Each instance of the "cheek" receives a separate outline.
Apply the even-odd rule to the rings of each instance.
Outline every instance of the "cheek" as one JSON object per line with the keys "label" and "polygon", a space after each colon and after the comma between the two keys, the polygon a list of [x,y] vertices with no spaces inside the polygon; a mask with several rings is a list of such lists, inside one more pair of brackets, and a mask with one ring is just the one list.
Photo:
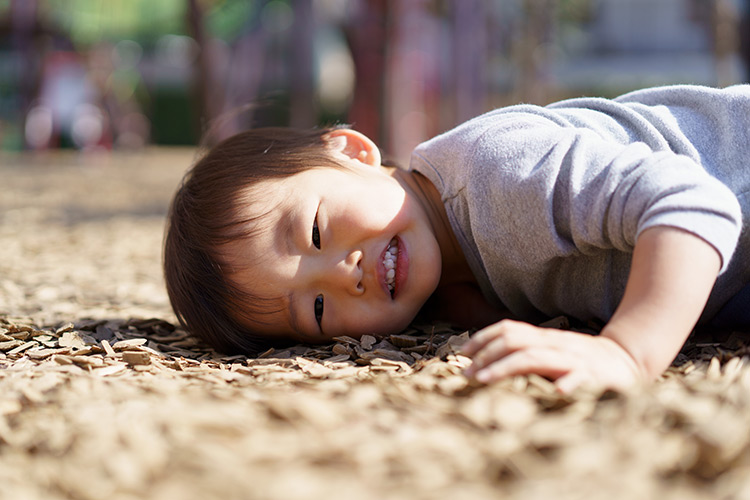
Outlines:
{"label": "cheek", "polygon": [[408,326],[414,318],[405,316],[398,318],[391,313],[386,320],[382,316],[376,317],[361,317],[350,325],[343,328],[339,335],[347,335],[357,337],[367,334],[373,335],[385,335],[397,333],[408,327]]}
{"label": "cheek", "polygon": [[352,305],[346,309],[347,313],[342,319],[343,333],[349,335],[353,332],[360,335],[373,333],[382,334],[389,334],[396,333],[407,327],[416,316],[422,304],[415,304],[402,304],[396,309],[391,309],[385,310],[379,307],[372,308],[365,304],[356,304]]}
{"label": "cheek", "polygon": [[363,196],[358,198],[356,203],[350,203],[340,209],[337,212],[347,224],[358,226],[364,228],[376,230],[383,230],[399,223],[403,216],[402,206],[372,195],[372,193],[367,193]]}
{"label": "cheek", "polygon": [[362,207],[367,206],[369,211],[380,216],[382,218],[395,218],[399,212],[401,212],[406,202],[406,193],[397,183],[393,183],[388,180],[377,179],[370,184],[362,187],[354,198],[352,204]]}

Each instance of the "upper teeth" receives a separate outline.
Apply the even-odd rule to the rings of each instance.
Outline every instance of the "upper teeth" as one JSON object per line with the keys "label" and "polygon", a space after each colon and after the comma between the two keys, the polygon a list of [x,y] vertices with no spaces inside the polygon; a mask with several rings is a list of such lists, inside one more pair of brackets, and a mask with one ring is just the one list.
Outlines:
{"label": "upper teeth", "polygon": [[397,264],[398,244],[395,238],[389,243],[389,246],[384,255],[383,264],[386,270],[386,282],[390,291],[394,291],[395,281],[395,276]]}

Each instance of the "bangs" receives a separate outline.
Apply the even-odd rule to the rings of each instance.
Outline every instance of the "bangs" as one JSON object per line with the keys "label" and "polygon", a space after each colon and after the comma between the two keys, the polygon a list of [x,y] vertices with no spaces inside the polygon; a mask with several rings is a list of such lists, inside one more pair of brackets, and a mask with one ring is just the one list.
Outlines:
{"label": "bangs", "polygon": [[[257,199],[263,197],[263,182],[238,192],[231,204],[235,216],[219,229],[220,238],[217,242],[217,259],[220,263],[227,289],[227,312],[243,326],[254,331],[260,328],[273,326],[277,322],[273,320],[273,316],[282,314],[289,308],[285,296],[268,296],[260,294],[253,287],[252,282],[240,283],[236,277],[242,273],[252,276],[253,269],[264,264],[262,252],[231,251],[235,248],[250,245],[262,236],[285,231],[291,223],[286,217],[277,217],[282,202],[269,203],[256,213],[248,214],[250,207],[257,208],[260,204]],[[240,258],[247,254],[247,259]]]}

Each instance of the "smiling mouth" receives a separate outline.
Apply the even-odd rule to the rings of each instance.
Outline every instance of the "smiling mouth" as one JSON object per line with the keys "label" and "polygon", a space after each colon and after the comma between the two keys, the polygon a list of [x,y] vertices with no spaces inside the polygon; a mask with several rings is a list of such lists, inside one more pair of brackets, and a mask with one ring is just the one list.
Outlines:
{"label": "smiling mouth", "polygon": [[398,240],[394,237],[390,242],[384,254],[383,261],[383,265],[385,269],[385,274],[386,284],[391,295],[393,298],[395,290],[396,276],[398,258]]}

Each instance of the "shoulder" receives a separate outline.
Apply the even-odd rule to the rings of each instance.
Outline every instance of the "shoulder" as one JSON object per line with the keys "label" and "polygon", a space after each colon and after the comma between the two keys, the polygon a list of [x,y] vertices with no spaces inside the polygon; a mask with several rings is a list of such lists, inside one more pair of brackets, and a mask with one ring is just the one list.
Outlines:
{"label": "shoulder", "polygon": [[490,165],[498,165],[497,160],[510,157],[514,157],[543,140],[547,142],[567,125],[555,112],[541,107],[530,105],[518,105],[494,110],[474,118],[419,145],[413,152],[410,164],[411,168],[420,170],[425,168],[442,172],[456,170],[465,171],[473,166]]}
{"label": "shoulder", "polygon": [[706,101],[731,101],[739,98],[750,99],[750,84],[739,84],[723,88],[695,85],[680,84],[655,87],[636,90],[622,95],[613,101],[625,103],[640,103],[652,105],[668,105],[672,102],[676,105]]}

